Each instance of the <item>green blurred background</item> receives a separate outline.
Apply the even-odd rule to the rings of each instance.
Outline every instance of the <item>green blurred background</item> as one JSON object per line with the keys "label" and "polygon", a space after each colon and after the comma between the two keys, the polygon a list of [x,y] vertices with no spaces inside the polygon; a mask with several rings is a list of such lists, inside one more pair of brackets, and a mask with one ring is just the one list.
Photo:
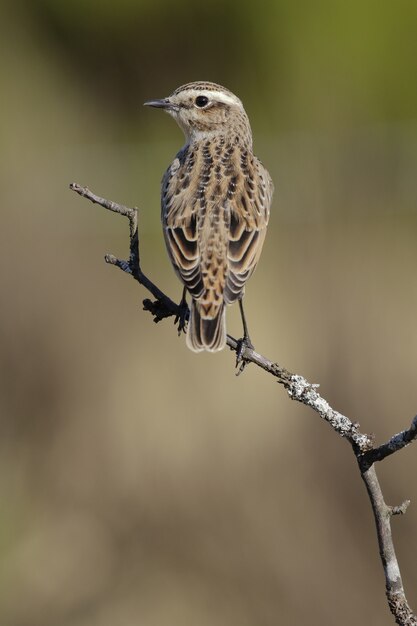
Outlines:
{"label": "green blurred background", "polygon": [[[236,626],[391,624],[370,507],[349,446],[305,407],[292,403],[272,379],[252,366],[236,379],[232,354],[196,355],[188,351],[169,320],[156,326],[140,306],[147,294],[125,275],[103,263],[104,252],[127,255],[128,231],[126,222],[68,191],[74,180],[109,198],[140,207],[143,269],[174,298],[180,299],[180,286],[167,260],[159,220],[159,190],[161,175],[183,140],[174,122],[160,112],[141,108],[144,100],[167,95],[181,83],[201,79],[223,83],[243,99],[252,123],[256,151],[274,177],[276,192],[267,241],[258,270],[247,291],[246,306],[255,347],[281,364],[319,383],[326,399],[382,441],[407,426],[416,412],[417,208],[417,5],[415,0],[276,2],[118,0],[1,0],[0,15],[1,366],[0,421],[0,622],[2,626],[177,626]],[[416,452],[412,447],[385,462],[379,469],[387,502],[414,501],[406,517],[394,519],[394,534],[410,604],[417,606],[416,526],[417,520]],[[229,330],[237,337],[241,331],[237,313],[229,309]]]}

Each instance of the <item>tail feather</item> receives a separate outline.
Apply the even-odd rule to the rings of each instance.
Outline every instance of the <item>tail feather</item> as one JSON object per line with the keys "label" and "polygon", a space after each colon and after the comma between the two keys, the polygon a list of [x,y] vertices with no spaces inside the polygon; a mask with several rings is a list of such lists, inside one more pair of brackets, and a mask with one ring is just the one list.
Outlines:
{"label": "tail feather", "polygon": [[226,342],[225,306],[223,302],[218,308],[214,317],[207,318],[202,316],[199,303],[193,299],[191,303],[191,309],[186,340],[187,345],[192,351],[199,352],[204,350],[212,352],[219,351],[225,347]]}

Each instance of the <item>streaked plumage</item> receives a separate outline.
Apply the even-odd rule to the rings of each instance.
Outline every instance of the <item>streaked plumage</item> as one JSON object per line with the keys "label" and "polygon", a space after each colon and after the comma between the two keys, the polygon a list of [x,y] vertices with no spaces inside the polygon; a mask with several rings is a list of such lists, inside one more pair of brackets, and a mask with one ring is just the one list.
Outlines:
{"label": "streaked plumage", "polygon": [[168,98],[146,104],[166,109],[176,120],[185,133],[186,143],[165,173],[162,184],[162,219],[166,244],[173,267],[192,298],[190,319],[187,334],[187,345],[194,351],[218,351],[226,344],[225,306],[243,297],[245,284],[254,271],[260,255],[265,236],[273,190],[273,185],[268,172],[252,152],[252,136],[248,118],[239,99],[226,89],[213,83],[197,82],[180,87]]}

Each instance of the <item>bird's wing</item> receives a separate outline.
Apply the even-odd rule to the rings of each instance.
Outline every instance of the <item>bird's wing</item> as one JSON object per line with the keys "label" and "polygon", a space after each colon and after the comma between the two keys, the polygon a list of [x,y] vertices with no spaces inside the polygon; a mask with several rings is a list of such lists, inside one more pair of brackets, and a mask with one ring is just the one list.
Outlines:
{"label": "bird's wing", "polygon": [[[162,185],[162,218],[167,249],[175,270],[192,297],[198,300],[203,308],[203,314],[209,318],[215,314],[223,299],[229,304],[241,296],[246,282],[253,272],[260,256],[268,222],[273,189],[271,178],[261,162],[246,152],[238,163],[237,159],[238,151],[234,152],[231,159],[220,169],[208,161],[204,171],[204,151],[197,151],[195,155],[187,154],[187,158],[177,158],[166,172]],[[195,171],[199,171],[200,175],[195,177]]]}
{"label": "bird's wing", "polygon": [[213,166],[209,153],[203,148],[187,152],[186,158],[176,160],[168,170],[164,178],[162,188],[162,216],[166,245],[175,270],[192,297],[200,303],[200,315],[205,319],[214,319],[222,305],[227,273],[227,252],[230,217],[228,194],[228,178],[220,176]]}
{"label": "bird's wing", "polygon": [[241,164],[236,180],[232,178],[229,184],[230,210],[230,221],[228,247],[228,268],[227,279],[224,294],[225,301],[229,304],[235,301],[242,295],[245,283],[254,271],[260,256],[265,238],[273,192],[273,182],[268,172],[256,157],[245,157]]}
{"label": "bird's wing", "polygon": [[162,183],[162,220],[166,245],[173,266],[185,286],[193,298],[197,298],[203,293],[204,289],[200,265],[200,255],[198,243],[197,204],[198,200],[195,196],[195,181],[186,165],[176,158],[165,174]]}

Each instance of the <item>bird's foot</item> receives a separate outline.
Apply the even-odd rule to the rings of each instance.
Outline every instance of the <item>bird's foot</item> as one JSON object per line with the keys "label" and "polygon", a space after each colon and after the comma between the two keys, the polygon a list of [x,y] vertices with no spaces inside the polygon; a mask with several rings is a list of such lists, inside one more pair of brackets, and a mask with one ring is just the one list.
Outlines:
{"label": "bird's foot", "polygon": [[238,343],[236,353],[236,376],[238,376],[242,373],[249,362],[245,359],[245,355],[247,350],[253,350],[254,347],[250,339],[249,334],[238,340]]}
{"label": "bird's foot", "polygon": [[186,332],[186,330],[190,312],[185,298],[182,298],[179,304],[179,310],[177,315],[176,315],[174,323],[177,325],[178,335],[179,336],[184,332]]}

